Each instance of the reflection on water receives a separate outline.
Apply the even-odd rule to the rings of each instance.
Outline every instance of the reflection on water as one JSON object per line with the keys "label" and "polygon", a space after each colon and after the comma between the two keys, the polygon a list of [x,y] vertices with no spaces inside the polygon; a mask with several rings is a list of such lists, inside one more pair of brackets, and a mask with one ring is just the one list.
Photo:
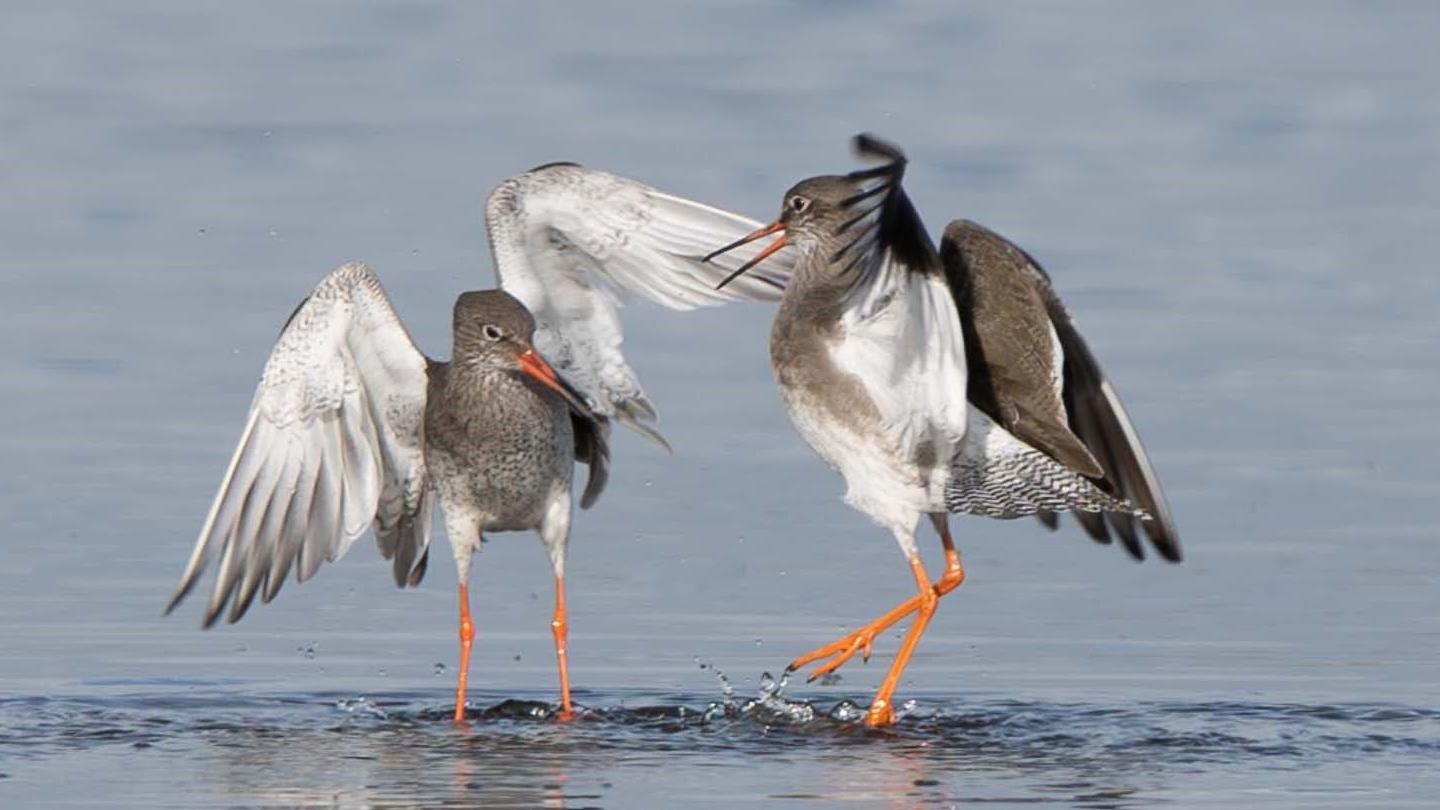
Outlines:
{"label": "reflection on water", "polygon": [[[0,701],[0,756],[21,771],[58,759],[103,755],[117,749],[157,749],[161,755],[137,763],[138,791],[175,757],[194,763],[200,776],[186,794],[198,804],[234,802],[279,806],[325,803],[370,806],[421,801],[523,807],[623,806],[637,776],[650,769],[698,767],[691,797],[722,789],[737,806],[784,798],[847,802],[864,798],[899,807],[935,801],[1065,801],[1088,807],[1143,807],[1154,803],[1144,792],[1158,783],[1183,786],[1208,771],[1224,771],[1239,782],[1285,772],[1337,772],[1383,757],[1419,785],[1435,779],[1432,765],[1440,754],[1440,710],[1384,704],[1313,705],[1234,702],[1146,702],[1117,705],[965,700],[928,696],[893,728],[875,730],[849,718],[845,702],[812,705],[762,690],[756,697],[590,693],[574,722],[554,721],[552,703],[481,695],[465,726],[455,726],[441,694],[391,693],[360,697],[334,694],[237,695],[232,689],[176,684],[186,696],[153,692],[91,700],[19,699]],[[786,768],[788,790],[757,789],[746,773]]]}

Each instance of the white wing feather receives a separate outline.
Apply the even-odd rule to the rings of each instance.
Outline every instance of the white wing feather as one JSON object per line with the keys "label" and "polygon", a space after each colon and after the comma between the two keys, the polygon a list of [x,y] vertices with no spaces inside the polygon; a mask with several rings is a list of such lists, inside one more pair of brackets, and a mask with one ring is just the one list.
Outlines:
{"label": "white wing feather", "polygon": [[719,291],[714,286],[764,246],[749,245],[702,264],[699,257],[760,227],[758,221],[662,192],[638,182],[571,164],[554,164],[506,179],[490,195],[485,212],[499,284],[526,304],[538,321],[537,349],[591,398],[596,411],[615,417],[664,444],[652,425],[657,415],[622,352],[623,335],[616,307],[625,296],[638,296],[680,311],[738,300],[778,300],[794,260],[787,249]]}
{"label": "white wing feather", "polygon": [[423,419],[427,389],[427,361],[411,340],[370,269],[360,264],[346,264],[325,277],[291,317],[270,354],[241,437],[167,613],[190,591],[213,558],[220,557],[216,584],[204,620],[209,627],[229,602],[231,622],[242,616],[257,593],[267,602],[275,595],[293,564],[300,582],[312,576],[322,561],[338,559],[373,523],[385,557],[395,556],[397,582],[418,581],[429,540],[430,508],[423,452]]}
{"label": "white wing feather", "polygon": [[[852,293],[860,298],[860,306],[848,307],[841,321],[843,337],[832,351],[835,364],[861,381],[887,425],[886,435],[894,437],[901,458],[933,457],[947,460],[958,455],[967,431],[966,368],[963,336],[954,301],[943,279],[932,273],[915,272],[887,254],[877,257],[877,268]],[[932,498],[937,498],[944,481],[945,465],[939,465],[935,482],[925,482]]]}
{"label": "white wing feather", "polygon": [[[968,426],[967,369],[963,332],[955,302],[930,239],[900,186],[903,162],[880,170],[852,174],[861,192],[855,198],[860,213],[847,223],[846,245],[834,259],[850,262],[856,278],[841,323],[844,339],[835,349],[835,363],[862,380],[898,443],[903,458],[929,455],[946,460],[957,455]],[[903,256],[894,240],[909,239],[912,246]]]}

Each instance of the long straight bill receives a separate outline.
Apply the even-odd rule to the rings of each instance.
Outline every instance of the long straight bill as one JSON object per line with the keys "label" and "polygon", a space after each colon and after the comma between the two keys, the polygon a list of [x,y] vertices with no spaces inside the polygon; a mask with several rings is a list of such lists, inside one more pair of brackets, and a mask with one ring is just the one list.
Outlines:
{"label": "long straight bill", "polygon": [[731,273],[716,286],[717,290],[722,289],[732,281],[787,244],[787,239],[783,232],[785,227],[782,221],[777,219],[776,221],[716,250],[702,257],[701,262],[708,262],[715,257],[771,234],[781,232],[781,236],[750,260]]}
{"label": "long straight bill", "polygon": [[563,380],[541,356],[531,348],[518,356],[521,368],[525,373],[562,397],[576,413],[593,420],[595,415],[580,393]]}

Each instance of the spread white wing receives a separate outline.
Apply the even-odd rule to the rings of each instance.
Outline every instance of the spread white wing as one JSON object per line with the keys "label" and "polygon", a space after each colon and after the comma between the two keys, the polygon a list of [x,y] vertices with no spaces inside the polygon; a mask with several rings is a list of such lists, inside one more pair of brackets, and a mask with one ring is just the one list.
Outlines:
{"label": "spread white wing", "polygon": [[833,351],[837,366],[854,374],[865,385],[905,457],[914,457],[923,447],[945,459],[957,454],[968,428],[967,373],[963,328],[933,244],[901,185],[905,159],[890,147],[892,152],[880,153],[890,161],[879,168],[854,172],[847,176],[859,190],[847,202],[852,215],[837,235],[842,248],[828,258],[836,267],[835,278],[849,284],[850,303],[841,319],[843,339]]}
{"label": "spread white wing", "polygon": [[665,445],[653,426],[657,415],[621,350],[623,336],[616,307],[625,296],[638,296],[681,311],[738,300],[778,300],[789,276],[793,258],[787,249],[719,291],[716,285],[760,248],[748,245],[703,264],[699,257],[760,227],[758,221],[660,191],[629,179],[571,164],[551,164],[505,180],[489,195],[486,221],[500,285],[521,300],[537,318],[536,348],[592,399],[596,411],[616,418]]}
{"label": "spread white wing", "polygon": [[209,627],[229,602],[229,622],[241,617],[258,593],[266,603],[275,596],[293,564],[300,582],[313,575],[323,560],[337,560],[373,523],[382,552],[393,560],[397,584],[416,584],[424,572],[431,514],[423,452],[423,421],[427,388],[427,360],[412,342],[372,272],[362,264],[347,264],[328,274],[289,319],[269,357],[240,440],[167,613],[183,599],[212,560],[219,557],[219,570],[204,622]]}

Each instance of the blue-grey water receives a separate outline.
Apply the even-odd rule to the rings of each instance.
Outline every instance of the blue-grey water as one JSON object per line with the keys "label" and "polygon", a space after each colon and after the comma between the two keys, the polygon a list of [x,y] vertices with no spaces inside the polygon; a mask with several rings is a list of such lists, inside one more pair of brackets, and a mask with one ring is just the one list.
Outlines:
{"label": "blue-grey water", "polygon": [[[1440,803],[1440,377],[1440,8],[1431,3],[829,3],[606,6],[600,4],[7,2],[0,36],[0,807],[948,807],[1433,807]],[[469,728],[447,721],[455,660],[454,570],[441,552],[421,589],[398,592],[370,542],[230,628],[198,632],[198,604],[160,616],[236,438],[263,359],[285,315],[323,273],[346,259],[372,263],[422,348],[444,355],[452,297],[493,283],[479,210],[501,178],[544,161],[573,159],[763,218],[796,178],[852,167],[845,140],[861,129],[898,141],[912,157],[907,186],[932,230],[961,215],[1000,229],[1043,260],[1129,405],[1169,493],[1188,557],[1182,566],[1145,562],[1032,522],[956,522],[970,579],[944,602],[900,688],[916,704],[895,728],[872,732],[853,723],[897,645],[892,633],[835,683],[768,691],[760,676],[910,594],[911,578],[891,539],[841,502],[842,487],[789,426],[766,367],[767,305],[680,314],[641,304],[625,309],[628,354],[661,410],[674,457],[620,434],[607,496],[576,520],[567,575],[578,721],[555,723],[548,566],[531,536],[497,535],[477,559],[471,582],[478,634]]]}

